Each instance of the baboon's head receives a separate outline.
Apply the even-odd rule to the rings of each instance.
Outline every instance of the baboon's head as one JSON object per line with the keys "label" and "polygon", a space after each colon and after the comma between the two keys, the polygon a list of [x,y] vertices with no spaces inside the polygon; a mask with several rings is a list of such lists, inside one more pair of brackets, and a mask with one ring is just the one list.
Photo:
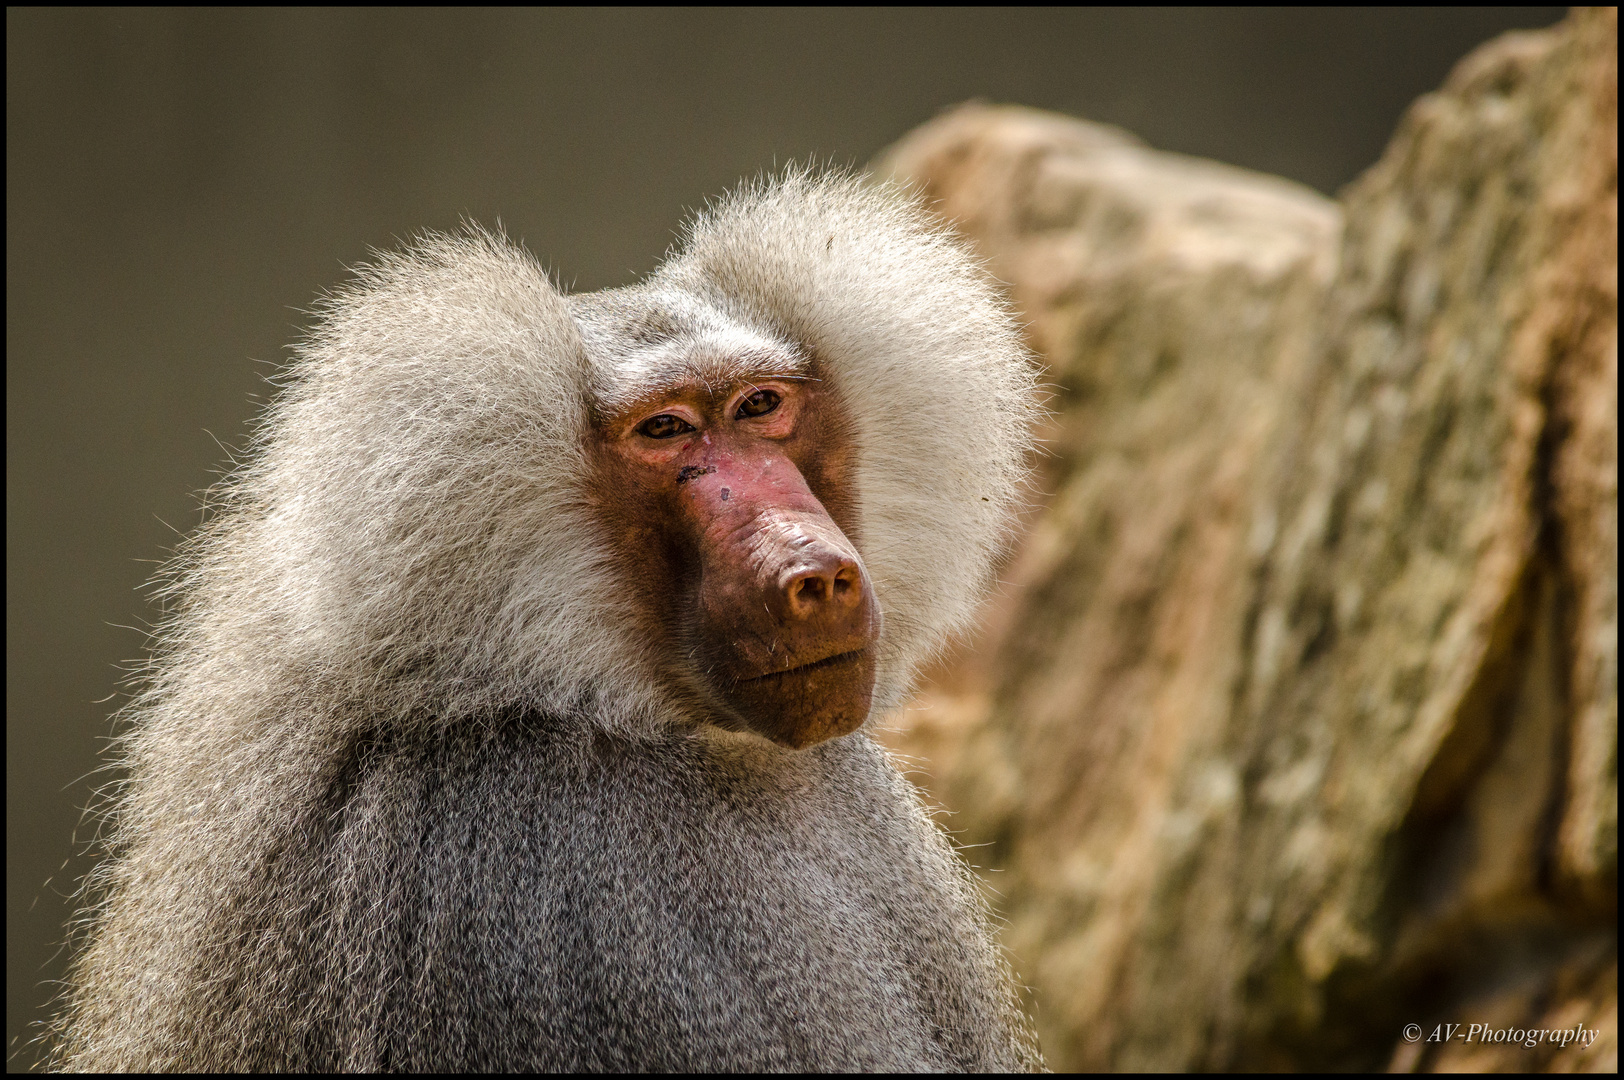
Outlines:
{"label": "baboon's head", "polygon": [[674,255],[639,285],[564,297],[530,256],[497,235],[432,236],[378,262],[330,299],[260,431],[261,452],[232,482],[238,515],[189,562],[199,611],[217,611],[236,672],[273,657],[286,670],[243,686],[301,686],[313,671],[347,716],[405,724],[514,710],[633,737],[696,724],[722,724],[798,749],[842,735],[906,699],[914,671],[954,628],[968,625],[1019,503],[1035,405],[1034,375],[1013,319],[972,257],[909,197],[855,178],[796,173],[740,189],[694,220]]}

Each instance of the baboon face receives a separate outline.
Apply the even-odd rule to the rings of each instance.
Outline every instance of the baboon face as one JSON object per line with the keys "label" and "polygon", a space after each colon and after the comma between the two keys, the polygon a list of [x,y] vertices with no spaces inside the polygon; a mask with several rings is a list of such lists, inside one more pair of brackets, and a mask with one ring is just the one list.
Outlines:
{"label": "baboon face", "polygon": [[744,378],[726,386],[694,382],[643,400],[599,425],[594,438],[604,516],[643,615],[672,645],[671,664],[680,679],[719,709],[721,722],[798,749],[854,731],[868,716],[875,679],[875,650],[881,619],[867,572],[848,534],[852,522],[851,442],[837,396],[816,379],[781,377]]}

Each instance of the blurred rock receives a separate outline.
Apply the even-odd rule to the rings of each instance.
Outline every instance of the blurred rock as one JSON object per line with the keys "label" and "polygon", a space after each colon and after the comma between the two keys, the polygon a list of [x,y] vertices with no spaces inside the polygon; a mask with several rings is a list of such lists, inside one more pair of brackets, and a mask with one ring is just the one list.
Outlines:
{"label": "blurred rock", "polygon": [[[1335,204],[1286,181],[1148,149],[1124,132],[1028,110],[971,104],[929,123],[891,149],[877,167],[919,184],[1007,282],[1054,388],[1041,505],[975,640],[944,661],[889,738],[905,756],[997,893],[1008,948],[1030,986],[1048,1061],[1058,1069],[1609,1067],[1616,1058],[1617,695],[1616,12],[1581,12],[1551,31],[1506,36],[1465,59],[1442,90],[1414,104],[1384,157]],[[1524,1027],[1573,1015],[1604,1026],[1599,1043],[1556,1050],[1402,1044],[1404,1023],[1474,1022],[1473,1009]]]}

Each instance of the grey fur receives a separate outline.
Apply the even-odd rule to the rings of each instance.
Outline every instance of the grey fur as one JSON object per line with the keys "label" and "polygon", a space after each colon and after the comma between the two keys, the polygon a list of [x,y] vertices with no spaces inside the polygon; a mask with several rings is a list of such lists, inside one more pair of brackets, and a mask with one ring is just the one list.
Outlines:
{"label": "grey fur", "polygon": [[583,446],[592,414],[706,365],[817,363],[848,404],[859,450],[860,527],[853,531],[884,615],[875,715],[902,702],[917,664],[970,617],[1023,486],[1034,402],[1033,373],[1010,315],[977,264],[904,195],[850,178],[794,174],[738,191],[692,224],[680,250],[642,286],[566,300],[524,252],[486,232],[430,237],[380,260],[329,302],[210,522],[183,549],[165,586],[174,608],[120,746],[130,779],[111,796],[107,857],[91,880],[83,941],[59,1024],[56,1064],[73,1069],[1011,1069],[1039,1064],[973,884],[907,783],[864,731],[797,752],[705,724],[704,704],[669,678],[670,646],[637,633],[591,513]]}

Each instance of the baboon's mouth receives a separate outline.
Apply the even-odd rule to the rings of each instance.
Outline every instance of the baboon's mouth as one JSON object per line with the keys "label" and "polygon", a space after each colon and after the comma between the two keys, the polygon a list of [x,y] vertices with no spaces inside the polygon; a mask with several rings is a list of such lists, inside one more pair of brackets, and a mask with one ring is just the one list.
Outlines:
{"label": "baboon's mouth", "polygon": [[807,673],[858,661],[868,651],[866,647],[832,656],[799,666],[741,680],[741,682],[751,683],[780,678],[787,675]]}

